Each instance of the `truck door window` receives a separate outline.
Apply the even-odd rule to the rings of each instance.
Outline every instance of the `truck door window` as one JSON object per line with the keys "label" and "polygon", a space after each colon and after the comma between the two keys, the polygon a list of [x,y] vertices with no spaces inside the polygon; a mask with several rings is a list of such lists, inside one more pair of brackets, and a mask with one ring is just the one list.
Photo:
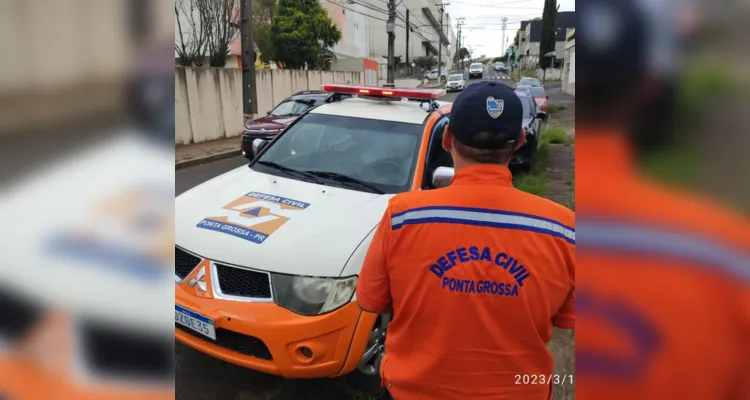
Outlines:
{"label": "truck door window", "polygon": [[450,153],[444,150],[442,146],[442,140],[445,129],[449,122],[449,118],[447,115],[440,118],[433,127],[430,137],[430,143],[428,147],[428,152],[426,158],[426,164],[422,187],[424,189],[434,189],[432,182],[432,176],[435,170],[439,167],[453,167],[453,161]]}

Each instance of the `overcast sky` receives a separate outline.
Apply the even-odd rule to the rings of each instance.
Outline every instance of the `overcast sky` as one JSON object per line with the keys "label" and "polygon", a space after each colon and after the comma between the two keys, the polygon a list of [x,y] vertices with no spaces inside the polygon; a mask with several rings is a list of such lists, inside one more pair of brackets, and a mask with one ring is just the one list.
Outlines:
{"label": "overcast sky", "polygon": [[[515,32],[519,29],[521,21],[541,17],[545,0],[444,0],[450,3],[446,8],[452,19],[454,32],[458,33],[455,24],[458,18],[465,18],[462,32],[464,45],[472,51],[472,56],[479,56],[483,54],[489,57],[502,55],[515,36]],[[575,11],[575,0],[557,0],[560,11]],[[503,42],[502,17],[507,17],[507,29],[505,33],[505,46]]]}

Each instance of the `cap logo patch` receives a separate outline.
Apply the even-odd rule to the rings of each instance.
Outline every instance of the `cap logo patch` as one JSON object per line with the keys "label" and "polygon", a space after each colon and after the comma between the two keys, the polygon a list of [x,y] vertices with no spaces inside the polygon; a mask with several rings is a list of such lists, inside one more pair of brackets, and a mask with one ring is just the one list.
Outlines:
{"label": "cap logo patch", "polygon": [[493,96],[488,97],[486,102],[488,114],[494,119],[496,119],[503,113],[504,107],[504,99],[495,99]]}

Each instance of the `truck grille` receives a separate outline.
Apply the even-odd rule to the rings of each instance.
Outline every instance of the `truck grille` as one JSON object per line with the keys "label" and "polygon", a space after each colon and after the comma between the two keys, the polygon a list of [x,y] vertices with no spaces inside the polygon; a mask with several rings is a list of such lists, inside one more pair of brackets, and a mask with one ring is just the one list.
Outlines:
{"label": "truck grille", "polygon": [[191,254],[183,250],[178,247],[175,247],[175,275],[182,280],[189,275],[196,266],[201,262],[201,258]]}
{"label": "truck grille", "polygon": [[157,333],[145,333],[94,322],[80,321],[78,327],[84,364],[98,375],[129,379],[145,379],[151,381],[168,381],[173,378],[174,368],[174,342],[172,337]]}
{"label": "truck grille", "polygon": [[271,299],[271,289],[269,275],[268,273],[255,271],[233,267],[227,265],[216,263],[216,268],[218,276],[219,287],[222,294],[226,295],[251,298]]}
{"label": "truck grille", "polygon": [[0,338],[13,344],[23,340],[26,336],[43,317],[45,311],[43,307],[4,287],[0,286],[0,314],[3,316],[0,319]]}
{"label": "truck grille", "polygon": [[255,337],[242,334],[233,331],[220,328],[216,328],[216,341],[215,341],[179,324],[175,324],[175,329],[178,329],[195,337],[221,347],[241,354],[265,360],[274,360],[271,354],[265,343],[260,339]]}

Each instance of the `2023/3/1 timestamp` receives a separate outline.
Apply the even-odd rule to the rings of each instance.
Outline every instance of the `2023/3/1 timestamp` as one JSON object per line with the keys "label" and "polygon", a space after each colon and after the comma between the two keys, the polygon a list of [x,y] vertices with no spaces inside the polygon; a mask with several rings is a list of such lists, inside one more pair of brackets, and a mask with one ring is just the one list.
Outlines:
{"label": "2023/3/1 timestamp", "polygon": [[573,384],[573,374],[516,374],[514,377],[516,385],[561,385],[567,383]]}

